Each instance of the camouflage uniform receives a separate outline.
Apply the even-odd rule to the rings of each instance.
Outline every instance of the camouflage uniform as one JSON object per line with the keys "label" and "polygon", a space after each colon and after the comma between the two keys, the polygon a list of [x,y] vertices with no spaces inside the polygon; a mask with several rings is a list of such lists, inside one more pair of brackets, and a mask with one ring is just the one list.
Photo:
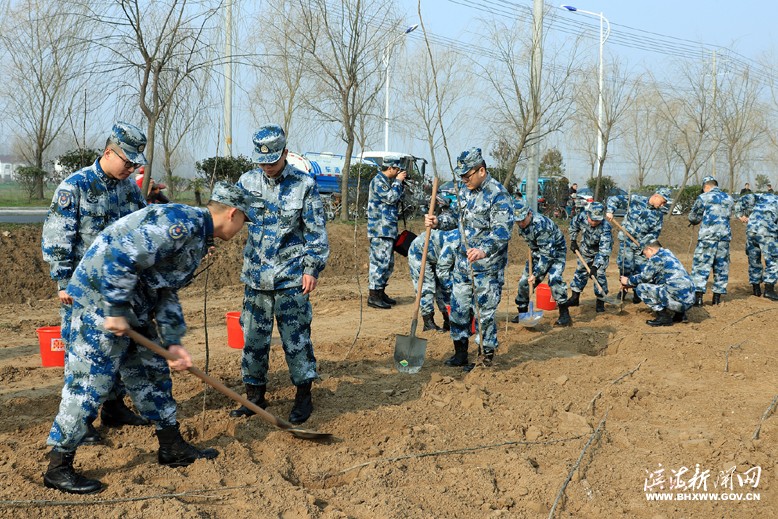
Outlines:
{"label": "camouflage uniform", "polygon": [[[588,221],[590,211],[582,211],[570,222],[569,231],[571,242],[576,241],[580,233],[581,241],[579,245],[579,252],[587,264],[596,271],[596,280],[604,291],[603,295],[595,283],[594,292],[598,298],[608,293],[608,289],[606,273],[612,249],[613,242],[611,225],[607,220],[603,220],[599,225],[593,226]],[[588,281],[589,275],[584,265],[579,260],[571,285],[571,290],[575,292],[582,292]]]}
{"label": "camouflage uniform", "polygon": [[629,284],[635,287],[635,292],[649,308],[657,312],[667,309],[681,314],[691,308],[694,302],[694,283],[680,261],[668,249],[660,248],[653,257],[647,260],[641,272],[628,276]]}
{"label": "camouflage uniform", "polygon": [[[738,201],[735,208],[737,217],[748,216],[748,222],[746,228],[746,251],[749,265],[748,269],[749,281],[752,285],[761,283],[774,284],[778,282],[778,196],[770,193],[764,193],[756,194],[752,193],[742,196]],[[764,270],[762,264],[762,256],[764,260]]]}
{"label": "camouflage uniform", "polygon": [[[691,209],[688,218],[691,224],[701,224],[693,259],[692,276],[697,292],[705,293],[708,276],[713,270],[713,282],[712,291],[716,294],[726,294],[727,290],[730,256],[731,231],[730,222],[734,200],[716,186],[698,196]],[[703,184],[714,178],[705,177]]]}
{"label": "camouflage uniform", "polygon": [[287,163],[280,176],[274,179],[268,178],[261,167],[243,174],[237,184],[252,194],[254,198],[250,211],[249,237],[245,248],[241,280],[245,285],[244,301],[240,321],[244,329],[245,341],[242,360],[242,378],[246,385],[266,385],[273,320],[276,320],[292,382],[297,386],[308,383],[317,378],[317,367],[310,335],[312,309],[308,294],[303,294],[302,279],[304,274],[318,278],[329,256],[329,247],[322,202],[314,178]]}
{"label": "camouflage uniform", "polygon": [[[664,216],[669,212],[667,207],[671,202],[669,188],[661,188],[656,192],[667,200],[668,204],[657,209],[649,204],[649,197],[638,195],[631,195],[630,201],[626,195],[611,196],[607,200],[607,213],[613,213],[620,208],[626,208],[627,212],[623,220],[623,227],[640,243],[646,243],[656,240],[661,232]],[[637,273],[642,269],[646,262],[646,258],[641,253],[641,248],[626,237],[623,232],[619,231],[618,236],[620,243],[618,256],[617,260],[620,274],[626,276]]]}
{"label": "camouflage uniform", "polygon": [[[446,305],[450,305],[451,291],[452,287],[451,272],[453,268],[455,252],[459,244],[459,230],[448,231],[432,230],[428,249],[420,308],[423,315],[434,314],[433,298],[442,314],[447,315]],[[408,262],[414,289],[418,290],[418,282],[425,238],[425,233],[416,237],[411,244],[408,255]]]}
{"label": "camouflage uniform", "polygon": [[[109,176],[102,170],[99,157],[94,164],[77,171],[66,178],[57,187],[44,224],[41,241],[43,257],[50,266],[50,277],[57,282],[58,290],[65,290],[79,261],[101,231],[117,220],[146,206],[146,201],[136,183],[129,179],[118,180]],[[72,305],[62,304],[60,308],[61,326],[61,336],[68,345],[72,309]],[[145,139],[140,130],[120,121],[113,128],[112,139],[126,138],[127,129],[131,131],[139,141],[145,143]],[[115,400],[125,394],[118,379],[117,386],[107,400]],[[135,159],[145,163],[145,158],[141,155]]]}
{"label": "camouflage uniform", "polygon": [[[451,336],[454,342],[469,338],[471,317],[475,312],[473,305],[473,284],[481,319],[477,324],[481,333],[484,351],[495,350],[498,346],[494,315],[499,304],[504,280],[504,272],[508,257],[508,246],[513,226],[512,209],[512,199],[505,188],[496,180],[487,174],[481,185],[471,192],[463,183],[459,187],[458,202],[452,203],[452,210],[438,215],[438,228],[445,231],[459,228],[460,236],[463,232],[466,239],[461,240],[456,250],[451,302]],[[486,254],[485,258],[469,264],[466,255],[466,247],[483,250]],[[472,266],[473,274],[472,283],[469,271]],[[462,216],[460,221],[459,214],[461,210]]]}
{"label": "camouflage uniform", "polygon": [[[567,286],[562,277],[566,261],[567,247],[564,236],[558,226],[549,218],[541,214],[532,213],[532,218],[529,225],[523,229],[518,225],[516,227],[519,235],[523,237],[531,251],[536,285],[547,275],[553,298],[560,305],[566,304],[568,299]],[[518,307],[526,307],[529,302],[529,262],[527,262],[518,284],[518,292],[515,302]]]}
{"label": "camouflage uniform", "polygon": [[154,340],[158,328],[164,346],[179,345],[186,329],[177,291],[191,280],[195,270],[213,242],[213,223],[209,210],[177,204],[149,206],[121,219],[101,233],[86,252],[70,280],[67,291],[74,301],[62,399],[47,442],[57,450],[73,452],[86,432],[87,420],[95,417],[99,406],[113,385],[118,372],[140,414],[156,423],[157,430],[176,425],[176,404],[171,393],[172,383],[167,362],[146,348],[104,330],[103,324],[107,316],[124,316],[134,328]]}
{"label": "camouflage uniform", "polygon": [[367,232],[370,243],[369,274],[369,290],[380,290],[385,288],[393,271],[394,263],[393,246],[398,234],[398,204],[403,195],[403,185],[401,181],[388,179],[380,170],[370,182],[368,199],[367,212],[368,221]]}

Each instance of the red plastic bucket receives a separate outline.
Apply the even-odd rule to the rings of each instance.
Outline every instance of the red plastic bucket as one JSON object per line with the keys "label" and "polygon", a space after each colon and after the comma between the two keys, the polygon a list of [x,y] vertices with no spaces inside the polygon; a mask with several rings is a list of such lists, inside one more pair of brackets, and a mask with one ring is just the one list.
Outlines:
{"label": "red plastic bucket", "polygon": [[554,310],[558,307],[552,296],[551,290],[549,285],[545,283],[542,283],[537,286],[536,291],[536,309],[545,310]]}
{"label": "red plastic bucket", "polygon": [[237,349],[241,349],[244,348],[244,336],[242,328],[239,321],[241,313],[242,312],[236,311],[234,312],[226,312],[227,336],[227,342],[229,347]]}
{"label": "red plastic bucket", "polygon": [[[471,321],[471,333],[475,334],[476,330],[476,328],[475,317],[473,317]],[[446,305],[446,308],[449,315],[450,317],[451,309],[450,305]]]}
{"label": "red plastic bucket", "polygon": [[61,337],[61,328],[58,326],[47,326],[36,329],[39,340],[40,352],[43,367],[64,367],[65,347],[65,342]]}

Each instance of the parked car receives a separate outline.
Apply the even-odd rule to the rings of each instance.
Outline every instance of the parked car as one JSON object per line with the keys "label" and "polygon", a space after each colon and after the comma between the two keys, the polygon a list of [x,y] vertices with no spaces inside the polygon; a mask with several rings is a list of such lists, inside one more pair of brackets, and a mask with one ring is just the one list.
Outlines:
{"label": "parked car", "polygon": [[[576,212],[583,210],[586,206],[594,200],[594,195],[593,190],[587,187],[584,187],[577,190],[575,202]],[[606,199],[611,196],[621,195],[625,196],[629,194],[623,189],[615,187],[611,189],[605,198]],[[624,209],[617,209],[613,216],[620,217],[625,216],[626,212]]]}

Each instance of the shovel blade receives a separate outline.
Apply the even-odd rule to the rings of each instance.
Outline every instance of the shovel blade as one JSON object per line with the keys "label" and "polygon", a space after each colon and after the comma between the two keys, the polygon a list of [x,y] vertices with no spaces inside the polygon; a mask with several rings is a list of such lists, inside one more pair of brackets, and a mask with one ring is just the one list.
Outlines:
{"label": "shovel blade", "polygon": [[519,315],[519,324],[526,327],[534,327],[538,325],[543,318],[543,314],[542,310],[537,312],[531,312],[523,313]]}
{"label": "shovel blade", "polygon": [[413,335],[406,336],[404,335],[397,335],[394,353],[394,364],[398,372],[412,374],[419,372],[423,364],[425,357],[427,345],[427,340]]}
{"label": "shovel blade", "polygon": [[296,428],[290,428],[285,430],[298,438],[304,439],[315,440],[329,440],[333,438],[332,434],[313,431],[311,430]]}
{"label": "shovel blade", "polygon": [[598,298],[610,305],[615,305],[613,306],[620,305],[621,301],[617,298],[619,297],[609,295],[605,295],[600,298]]}

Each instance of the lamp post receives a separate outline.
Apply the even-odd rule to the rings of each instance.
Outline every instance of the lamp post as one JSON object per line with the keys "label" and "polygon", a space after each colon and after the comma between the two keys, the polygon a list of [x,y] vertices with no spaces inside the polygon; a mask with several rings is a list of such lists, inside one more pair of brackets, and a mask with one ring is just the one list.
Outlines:
{"label": "lamp post", "polygon": [[[599,63],[598,109],[597,128],[597,172],[599,176],[601,166],[603,145],[602,127],[603,121],[603,50],[605,41],[608,39],[610,31],[610,23],[604,16],[602,12],[598,13],[579,9],[573,6],[567,5],[562,5],[561,8],[571,11],[594,16],[599,17],[600,21]],[[607,30],[603,33],[604,24],[607,24]]]}
{"label": "lamp post", "polygon": [[418,24],[414,24],[414,25],[407,27],[403,33],[398,35],[387,45],[384,55],[385,75],[385,100],[384,143],[384,151],[388,151],[389,139],[389,54],[392,47],[402,38],[406,35],[414,31],[418,26]]}

